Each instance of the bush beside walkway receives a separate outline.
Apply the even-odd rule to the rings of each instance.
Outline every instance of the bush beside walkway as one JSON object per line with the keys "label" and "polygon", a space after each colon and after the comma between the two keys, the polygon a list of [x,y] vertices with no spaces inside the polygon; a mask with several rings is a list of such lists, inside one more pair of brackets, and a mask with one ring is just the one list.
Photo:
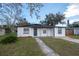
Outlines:
{"label": "bush beside walkway", "polygon": [[[34,38],[30,37],[26,37],[28,38],[18,38],[18,41],[14,43],[6,44],[0,44],[0,56],[40,56],[44,55],[37,43]],[[2,35],[0,39],[0,40],[8,36],[6,35],[2,37]],[[12,35],[14,35],[13,33]],[[8,33],[8,35],[9,35],[9,34]],[[10,35],[11,35],[11,34],[10,33]]]}

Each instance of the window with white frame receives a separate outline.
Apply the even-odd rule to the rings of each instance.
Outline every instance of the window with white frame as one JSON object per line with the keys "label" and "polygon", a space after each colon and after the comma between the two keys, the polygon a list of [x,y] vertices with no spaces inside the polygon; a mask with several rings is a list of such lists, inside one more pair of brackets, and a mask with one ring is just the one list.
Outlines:
{"label": "window with white frame", "polygon": [[43,30],[43,34],[46,34],[46,30]]}
{"label": "window with white frame", "polygon": [[62,34],[62,28],[58,28],[58,34]]}
{"label": "window with white frame", "polygon": [[23,31],[24,34],[29,34],[29,28],[24,28]]}

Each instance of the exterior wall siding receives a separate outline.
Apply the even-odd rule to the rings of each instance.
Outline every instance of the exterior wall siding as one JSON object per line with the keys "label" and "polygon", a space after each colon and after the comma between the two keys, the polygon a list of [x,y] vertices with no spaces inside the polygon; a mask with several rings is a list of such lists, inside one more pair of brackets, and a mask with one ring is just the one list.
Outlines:
{"label": "exterior wall siding", "polygon": [[[42,37],[53,36],[53,28],[37,28],[37,37]],[[25,27],[18,27],[17,30],[17,37],[22,37],[33,36],[34,38],[34,29],[32,28],[27,27],[25,28],[29,28],[29,34],[24,34],[23,32],[23,28]],[[65,28],[62,28],[62,34],[58,34],[58,28],[55,28],[55,36],[65,36]],[[46,33],[43,33],[43,30],[46,30]]]}
{"label": "exterior wall siding", "polygon": [[[52,30],[54,29],[44,28],[38,28],[37,31],[37,36],[41,37],[41,36],[45,37],[46,36],[53,36],[53,31]],[[43,33],[43,30],[46,30],[46,33]]]}
{"label": "exterior wall siding", "polygon": [[[29,29],[29,34],[24,34],[23,31],[24,27],[20,27],[18,27],[17,30],[17,37],[22,37],[33,36],[33,30],[34,29],[30,28]],[[29,28],[28,27],[25,27],[25,28]]]}
{"label": "exterior wall siding", "polygon": [[55,35],[56,37],[60,37],[65,36],[65,28],[62,28],[62,33],[60,34],[58,34],[58,28],[55,28]]}

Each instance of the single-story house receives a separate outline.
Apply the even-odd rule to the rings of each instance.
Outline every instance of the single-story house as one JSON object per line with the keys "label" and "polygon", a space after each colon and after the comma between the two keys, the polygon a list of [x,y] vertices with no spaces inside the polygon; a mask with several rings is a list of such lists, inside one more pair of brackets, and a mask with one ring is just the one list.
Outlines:
{"label": "single-story house", "polygon": [[65,27],[63,27],[55,26],[55,27],[47,25],[35,24],[30,24],[32,25],[22,26],[18,26],[17,29],[17,37],[26,37],[30,36],[35,37],[44,37],[51,36],[51,37],[55,36],[56,37],[65,36]]}

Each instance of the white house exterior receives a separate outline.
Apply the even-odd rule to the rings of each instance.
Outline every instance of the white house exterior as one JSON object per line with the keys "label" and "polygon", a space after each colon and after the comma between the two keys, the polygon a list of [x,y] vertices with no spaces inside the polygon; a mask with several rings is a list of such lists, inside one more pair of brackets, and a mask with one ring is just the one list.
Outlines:
{"label": "white house exterior", "polygon": [[74,34],[79,35],[79,27],[75,27],[77,28],[74,28]]}
{"label": "white house exterior", "polygon": [[[60,37],[65,36],[65,27],[56,27],[55,30],[55,36]],[[58,33],[60,28],[61,28],[61,33],[60,34]]]}
{"label": "white house exterior", "polygon": [[17,37],[26,37],[30,36],[35,37],[43,37],[52,36],[50,37],[56,36],[54,37],[58,36],[57,37],[65,36],[65,27],[56,27],[48,26],[44,25],[46,26],[42,25],[32,25],[30,26],[21,26],[17,27]]}

